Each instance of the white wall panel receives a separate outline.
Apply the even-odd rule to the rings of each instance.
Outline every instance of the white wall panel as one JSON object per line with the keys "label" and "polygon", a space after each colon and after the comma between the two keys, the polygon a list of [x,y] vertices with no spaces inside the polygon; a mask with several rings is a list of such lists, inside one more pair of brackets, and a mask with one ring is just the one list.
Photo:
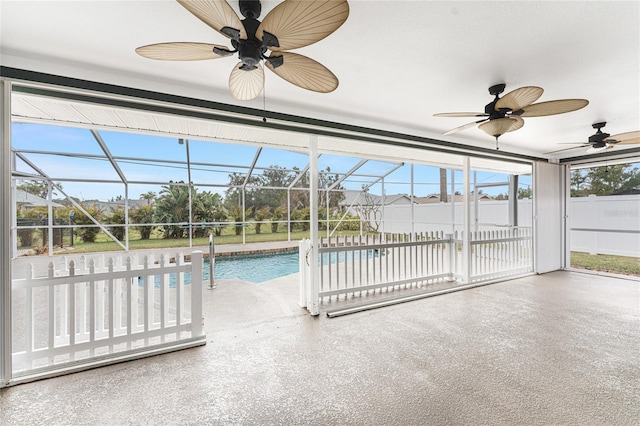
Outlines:
{"label": "white wall panel", "polygon": [[539,273],[544,273],[560,269],[562,265],[563,254],[562,249],[563,236],[562,227],[562,199],[564,192],[562,188],[562,181],[561,177],[564,167],[558,164],[535,162],[534,167],[533,184],[534,196],[534,272]]}

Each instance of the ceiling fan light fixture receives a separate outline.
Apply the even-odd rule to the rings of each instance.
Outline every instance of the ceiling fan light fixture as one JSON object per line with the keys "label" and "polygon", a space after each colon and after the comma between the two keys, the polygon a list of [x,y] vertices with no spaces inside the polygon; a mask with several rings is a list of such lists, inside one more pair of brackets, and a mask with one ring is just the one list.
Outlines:
{"label": "ceiling fan light fixture", "polygon": [[479,125],[479,128],[489,135],[494,137],[498,137],[512,130],[512,128],[519,122],[515,119],[509,118],[499,118],[501,119],[496,119],[485,122]]}
{"label": "ceiling fan light fixture", "polygon": [[585,151],[588,153],[595,153],[603,151],[609,148],[608,144],[604,146],[598,147],[590,147]]}

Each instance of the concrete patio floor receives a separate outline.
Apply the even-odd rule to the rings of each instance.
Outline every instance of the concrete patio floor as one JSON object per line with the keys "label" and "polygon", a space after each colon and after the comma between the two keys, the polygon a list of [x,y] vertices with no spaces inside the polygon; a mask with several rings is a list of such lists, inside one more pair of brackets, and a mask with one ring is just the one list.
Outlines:
{"label": "concrete patio floor", "polygon": [[297,274],[261,284],[221,280],[216,290],[203,290],[207,346],[190,349],[0,390],[0,425],[109,424],[377,425],[562,424],[591,425],[636,425],[640,423],[640,281],[568,272],[555,272],[496,284],[332,319],[323,314],[314,318],[297,306]]}

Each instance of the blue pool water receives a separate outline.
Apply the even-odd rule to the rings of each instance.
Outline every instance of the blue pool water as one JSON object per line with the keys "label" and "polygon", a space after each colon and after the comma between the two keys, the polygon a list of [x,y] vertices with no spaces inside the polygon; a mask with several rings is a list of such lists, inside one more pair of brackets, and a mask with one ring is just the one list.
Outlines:
{"label": "blue pool water", "polygon": [[[236,279],[256,283],[260,283],[299,272],[299,263],[298,252],[281,253],[241,256],[219,257],[215,259],[214,270],[214,280],[223,279]],[[209,258],[203,260],[203,284],[209,284]],[[340,252],[336,256],[334,252],[330,257],[331,264],[344,262],[344,253]],[[378,252],[366,251],[359,252],[360,258],[379,256]],[[154,287],[159,288],[161,276],[157,275],[154,281]],[[170,287],[175,287],[175,275],[170,273]],[[188,273],[185,276],[185,284],[190,284],[192,275]],[[323,264],[329,264],[329,257],[325,252],[323,256]],[[145,285],[141,277],[138,285]]]}
{"label": "blue pool water", "polygon": [[[260,283],[291,274],[299,272],[299,267],[298,252],[287,252],[289,253],[266,254],[246,256],[236,256],[216,258],[214,266],[214,280],[219,279],[237,279],[256,283]],[[203,280],[208,282],[209,278],[209,259],[204,259]]]}
{"label": "blue pool water", "polygon": [[[241,256],[233,256],[216,258],[214,266],[214,281],[220,279],[236,279],[256,283],[260,283],[291,274],[299,272],[298,255],[297,251],[284,253]],[[209,284],[209,258],[203,259],[203,269],[202,273],[203,285]],[[175,274],[169,274],[169,287],[175,288],[176,279]],[[154,287],[159,289],[161,282],[161,278],[159,274],[154,277]],[[191,283],[191,274],[186,272],[184,281],[186,286]],[[144,286],[144,280],[141,276],[138,281],[139,286]]]}

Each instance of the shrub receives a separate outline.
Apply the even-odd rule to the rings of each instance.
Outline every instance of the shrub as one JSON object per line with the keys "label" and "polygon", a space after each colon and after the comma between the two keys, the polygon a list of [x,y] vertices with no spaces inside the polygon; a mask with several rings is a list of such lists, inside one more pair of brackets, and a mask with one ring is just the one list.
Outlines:
{"label": "shrub", "polygon": [[[130,210],[129,214],[130,220],[137,224],[142,224],[149,223],[153,222],[153,216],[154,214],[152,206],[148,205],[146,206],[142,206],[135,209]],[[140,233],[142,240],[146,240],[150,239],[150,236],[154,226],[137,226],[136,228]]]}
{"label": "shrub", "polygon": [[[91,227],[81,227],[77,228],[76,233],[81,238],[83,242],[95,242],[96,237],[100,232],[100,228],[95,226]],[[93,221],[88,217],[80,212],[79,212],[74,216],[74,221],[76,225],[94,225]],[[102,217],[102,213],[95,204],[91,206],[83,205],[82,207],[95,219],[99,221]]]}
{"label": "shrub", "polygon": [[[111,213],[104,218],[106,223],[123,225],[125,222],[125,212],[124,208],[119,206],[111,209]],[[113,227],[109,227],[109,231],[113,234],[113,236],[119,240],[123,240],[125,235],[125,226],[115,226]]]}

